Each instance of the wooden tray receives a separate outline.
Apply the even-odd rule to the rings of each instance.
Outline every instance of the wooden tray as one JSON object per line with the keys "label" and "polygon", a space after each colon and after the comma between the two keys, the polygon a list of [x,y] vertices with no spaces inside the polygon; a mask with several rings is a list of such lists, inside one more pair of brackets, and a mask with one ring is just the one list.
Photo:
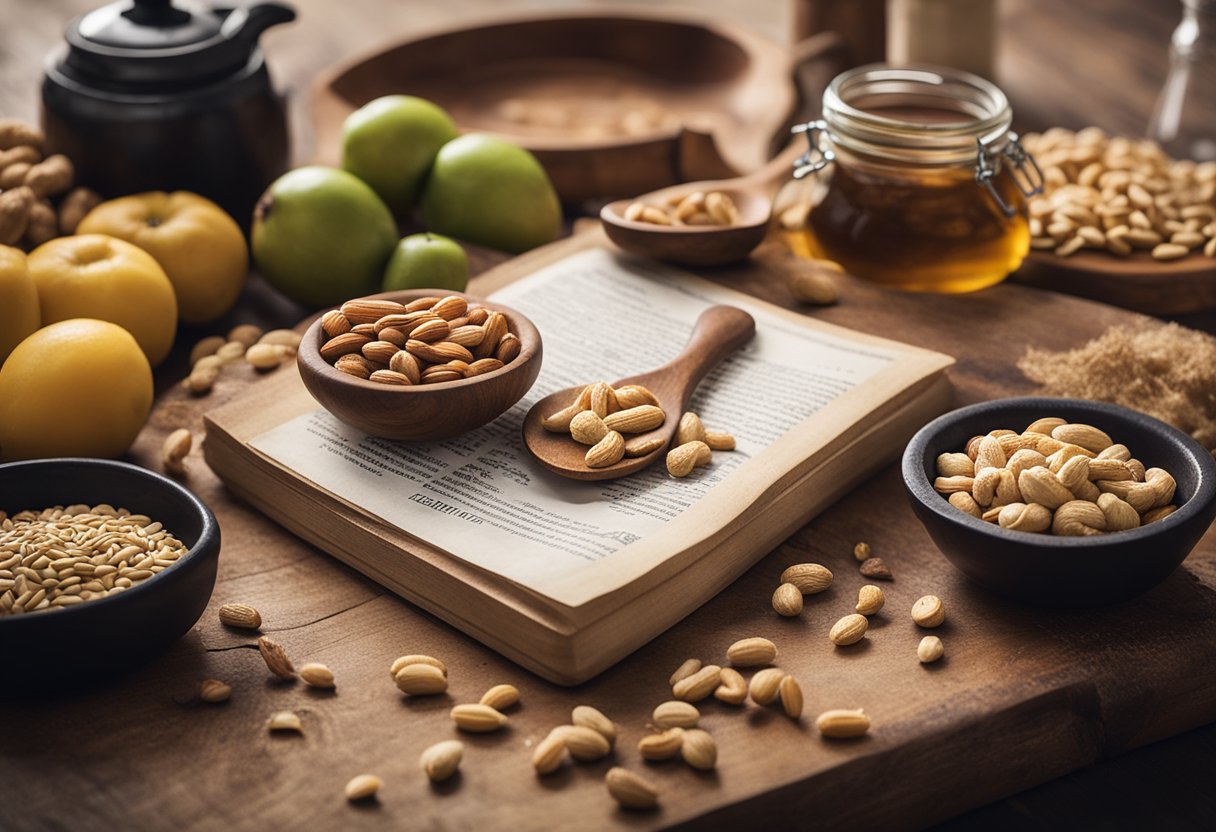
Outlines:
{"label": "wooden tray", "polygon": [[1197,253],[1176,261],[1160,262],[1141,252],[1123,259],[1097,251],[1081,251],[1069,257],[1058,257],[1051,253],[1033,252],[1011,279],[1019,283],[1101,301],[1143,313],[1160,316],[1182,315],[1216,309],[1216,259]]}
{"label": "wooden tray", "polygon": [[336,165],[340,159],[342,120],[371,98],[403,92],[433,100],[450,112],[462,130],[495,132],[529,149],[538,156],[565,202],[625,197],[689,180],[726,178],[759,168],[781,145],[799,99],[795,78],[807,78],[809,97],[816,100],[833,72],[810,73],[801,68],[838,49],[836,35],[821,35],[792,51],[756,34],[693,14],[673,14],[634,9],[591,13],[563,12],[563,17],[528,15],[436,32],[367,53],[329,71],[314,83],[314,112],[320,161]]}

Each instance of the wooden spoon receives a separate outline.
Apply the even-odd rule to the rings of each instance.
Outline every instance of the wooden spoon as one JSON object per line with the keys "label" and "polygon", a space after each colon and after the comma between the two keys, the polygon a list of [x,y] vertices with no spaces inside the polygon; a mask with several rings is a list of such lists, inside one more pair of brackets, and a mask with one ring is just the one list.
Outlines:
{"label": "wooden spoon", "polygon": [[705,374],[727,356],[747,343],[755,333],[755,322],[751,315],[736,307],[717,305],[700,314],[686,347],[675,359],[660,368],[613,382],[614,388],[632,384],[645,386],[656,396],[666,414],[663,425],[645,434],[626,436],[627,441],[640,437],[658,438],[663,441],[657,450],[645,456],[625,459],[609,467],[594,469],[587,467],[584,458],[589,446],[578,444],[567,434],[547,431],[541,424],[544,418],[573,404],[583,387],[571,387],[551,394],[533,405],[524,420],[523,435],[525,445],[538,462],[555,473],[572,479],[587,480],[615,479],[641,470],[664,456],[692,394]]}
{"label": "wooden spoon", "polygon": [[[744,260],[764,238],[771,220],[773,199],[782,184],[791,177],[794,163],[806,150],[806,142],[801,137],[761,169],[745,176],[731,179],[690,182],[654,191],[639,197],[611,202],[602,208],[600,215],[606,233],[613,242],[630,253],[678,264],[693,266],[714,266]],[[690,194],[697,191],[705,192],[719,191],[728,195],[739,209],[740,221],[730,226],[661,225],[625,219],[625,210],[636,201],[655,206],[665,206],[667,197],[674,194]]]}

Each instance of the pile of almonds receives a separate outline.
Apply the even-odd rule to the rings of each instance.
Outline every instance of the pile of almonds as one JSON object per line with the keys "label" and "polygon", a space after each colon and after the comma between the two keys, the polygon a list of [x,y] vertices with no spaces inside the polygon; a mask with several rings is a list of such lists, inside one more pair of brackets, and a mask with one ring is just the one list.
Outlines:
{"label": "pile of almonds", "polygon": [[455,295],[446,297],[424,297],[405,304],[379,299],[356,299],[324,314],[321,320],[323,342],[320,348],[321,357],[346,374],[380,383],[401,386],[439,383],[480,376],[500,369],[520,356],[522,345],[518,336],[510,331],[507,316],[480,304],[470,304],[463,298]]}
{"label": "pile of almonds", "polygon": [[719,191],[704,192],[696,191],[686,194],[674,194],[666,198],[664,206],[648,205],[639,201],[631,203],[624,212],[624,218],[630,221],[667,226],[732,226],[738,224],[740,216],[737,206],[727,193]]}
{"label": "pile of almonds", "polygon": [[[35,126],[13,119],[0,119],[0,245],[17,245],[30,249],[61,235],[72,234],[83,217],[102,200],[100,196],[88,188],[72,188],[75,178],[75,170],[70,160],[62,154],[44,156],[45,136]],[[56,205],[51,199],[61,197]]]}
{"label": "pile of almonds", "polygon": [[1170,159],[1156,142],[1109,136],[1093,126],[1075,133],[1059,128],[1022,137],[1023,146],[1034,155],[1044,175],[1044,192],[1029,202],[1031,247],[1066,257],[1082,249],[1100,249],[1123,257],[1137,250],[1148,251],[1157,260],[1174,260],[1201,249],[1208,257],[1216,257],[1216,162],[1199,163]]}
{"label": "pile of almonds", "polygon": [[1122,444],[1114,443],[1110,436],[1092,425],[1068,423],[1065,419],[1050,417],[1036,420],[1021,433],[1003,428],[969,440],[965,452],[940,454],[934,488],[948,497],[950,504],[968,514],[1013,530],[1071,536],[1092,535],[1131,529],[1166,517],[1178,508],[1171,503],[1175,490],[1175,480],[1165,469],[1147,468]]}

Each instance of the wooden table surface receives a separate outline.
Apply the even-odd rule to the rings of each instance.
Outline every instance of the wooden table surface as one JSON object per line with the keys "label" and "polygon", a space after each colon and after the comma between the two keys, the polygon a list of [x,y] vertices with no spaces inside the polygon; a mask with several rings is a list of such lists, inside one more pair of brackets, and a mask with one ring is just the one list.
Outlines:
{"label": "wooden table surface", "polygon": [[[766,598],[780,569],[795,560],[818,559],[845,573],[853,539],[866,538],[910,577],[937,557],[902,500],[894,467],[796,535],[705,608],[607,674],[572,693],[543,683],[289,536],[228,495],[195,454],[189,484],[215,509],[227,536],[213,605],[197,627],[157,663],[103,691],[32,706],[7,706],[0,769],[6,829],[194,828],[383,827],[595,826],[715,821],[745,827],[762,818],[778,828],[806,825],[814,815],[803,794],[761,795],[784,782],[782,773],[740,759],[767,746],[794,765],[797,750],[775,719],[751,720],[764,741],[746,741],[715,714],[713,728],[723,743],[724,771],[709,780],[663,769],[655,777],[682,789],[706,788],[703,807],[678,797],[660,817],[631,818],[612,811],[597,781],[603,767],[576,768],[551,783],[551,806],[516,802],[494,777],[493,756],[527,753],[516,746],[561,720],[572,704],[594,701],[636,733],[662,694],[660,680],[686,655],[717,655],[735,634],[774,631]],[[1168,2],[1005,3],[1001,75],[1025,126],[1099,124],[1115,131],[1138,132],[1164,73],[1165,44],[1178,10]],[[952,376],[964,401],[1030,391],[1012,365],[1029,339],[1056,348],[1077,344],[1127,315],[1109,308],[1007,286],[965,300],[879,295],[867,287],[849,285],[843,305],[820,314],[829,319],[948,350],[962,359]],[[1057,826],[1203,828],[1216,807],[1209,786],[1216,753],[1216,731],[1210,726],[1096,765],[978,809],[944,824],[953,829],[1051,828]],[[315,71],[359,48],[494,7],[490,0],[397,4],[350,0],[339,5],[307,0],[298,25],[269,33],[265,41],[276,77],[294,92],[293,113],[300,159],[309,153],[304,92]],[[440,728],[449,702],[402,703],[389,685],[385,657],[418,649],[445,657],[467,698],[481,679],[512,681],[525,692],[513,735],[472,741],[467,773],[453,785],[430,791],[419,781],[415,757],[427,740],[451,736]],[[40,63],[68,16],[93,5],[85,0],[0,1],[0,114],[34,116]],[[219,627],[213,607],[230,600],[261,607],[268,630],[296,656],[324,659],[340,674],[336,697],[271,684],[249,640]],[[912,827],[941,820],[1063,772],[1018,759],[1002,781],[960,782],[949,798],[886,822]],[[204,401],[166,392],[131,456],[153,466],[161,436],[182,423],[198,429],[202,413],[257,380],[233,373]],[[969,350],[948,347],[940,329],[945,321],[1002,319],[1011,304],[1041,303],[1057,327],[999,341],[1000,322]],[[351,811],[340,800],[341,783],[365,769],[391,780],[379,809]],[[780,6],[714,0],[723,15],[781,38],[785,17]],[[292,323],[300,312],[254,285],[237,319]],[[260,726],[267,713],[285,706],[302,711],[309,734],[299,742],[268,740]],[[237,690],[227,707],[207,709],[189,701],[195,685],[206,676],[227,679]],[[1182,581],[1213,578],[1213,534],[1198,555],[1161,591],[1174,598]],[[1082,755],[1090,759],[1155,737],[1091,737]],[[888,782],[849,787],[856,800],[877,801],[909,773],[891,771]],[[978,603],[970,586],[952,576],[940,590],[966,610]],[[179,358],[157,374],[163,390],[180,370]],[[874,497],[890,503],[892,516],[873,516],[868,507]],[[775,287],[753,280],[747,288],[779,302]],[[737,778],[729,780],[726,760],[737,761]],[[794,645],[789,665],[808,658]],[[529,7],[552,8],[570,4],[531,2]],[[187,346],[201,333],[182,334]],[[967,672],[960,661],[946,672]]]}

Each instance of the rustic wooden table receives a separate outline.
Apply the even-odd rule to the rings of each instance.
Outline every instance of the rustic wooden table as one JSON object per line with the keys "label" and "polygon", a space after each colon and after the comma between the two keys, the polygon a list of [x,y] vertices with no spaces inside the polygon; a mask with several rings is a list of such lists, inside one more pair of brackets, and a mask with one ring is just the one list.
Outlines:
{"label": "rustic wooden table", "polygon": [[[723,748],[723,770],[709,779],[666,768],[654,772],[673,795],[662,815],[636,817],[613,812],[597,782],[603,766],[581,767],[537,786],[526,777],[526,742],[564,719],[573,703],[594,702],[630,728],[633,739],[662,693],[661,681],[685,655],[717,655],[734,634],[776,631],[766,601],[779,570],[795,560],[817,559],[848,575],[851,542],[865,537],[896,566],[898,600],[924,582],[897,579],[930,574],[961,615],[952,636],[961,657],[934,676],[945,695],[985,657],[966,639],[982,616],[1008,616],[945,568],[904,505],[893,466],[792,538],[720,597],[623,664],[574,692],[544,684],[280,530],[226,493],[195,454],[188,483],[217,511],[226,539],[213,606],[189,635],[150,667],[94,693],[5,708],[0,773],[6,828],[19,829],[381,827],[469,828],[728,824],[739,827],[843,826],[854,813],[822,816],[829,794],[800,790],[808,738],[774,719],[710,717]],[[1176,732],[1211,696],[1170,704],[1166,692],[1186,689],[1179,676],[1209,660],[1211,606],[1199,606],[1206,618],[1186,621],[1160,689],[1141,692],[1145,718],[1118,731],[1095,716],[1093,702],[1075,705],[1089,731],[1049,722],[1060,757],[1028,759],[1015,748],[989,750],[1007,763],[999,780],[961,776],[929,802],[910,794],[941,761],[933,748],[915,749],[879,780],[850,783],[847,764],[831,786],[855,804],[890,804],[855,814],[871,827],[905,827],[943,821],[948,829],[1208,827],[1216,805],[1209,785],[1216,759],[1216,728],[1200,728],[1037,786],[1064,772],[1057,759],[1088,761]],[[1099,124],[1115,131],[1138,132],[1164,73],[1165,44],[1178,12],[1172,3],[1024,1],[1004,4],[1001,76],[1025,126]],[[1058,348],[1078,343],[1128,315],[1109,308],[1005,286],[969,299],[888,297],[849,283],[843,305],[820,314],[826,319],[902,338],[956,354],[962,360],[952,375],[963,401],[1030,391],[1012,363],[1030,341]],[[277,77],[291,89],[299,157],[309,156],[305,90],[316,70],[354,51],[426,26],[484,12],[492,0],[391,4],[367,0],[303,0],[300,24],[269,33],[265,44]],[[416,771],[416,754],[430,739],[449,736],[445,714],[449,701],[402,703],[384,672],[392,656],[419,649],[446,658],[465,698],[478,695],[484,682],[513,681],[525,694],[511,735],[473,740],[466,774],[448,786],[428,791]],[[0,1],[0,114],[34,116],[41,60],[69,16],[93,5],[92,0]],[[336,696],[271,684],[250,640],[217,625],[214,605],[239,599],[261,608],[267,629],[295,655],[327,661],[340,675]],[[153,466],[164,433],[183,424],[199,429],[202,413],[256,382],[251,374],[226,376],[210,399],[192,401],[169,389],[182,366],[180,352],[157,376],[164,393],[131,457]],[[1191,603],[1192,587],[1211,586],[1216,542],[1210,533],[1201,550],[1154,598]],[[785,30],[782,6],[717,0],[700,4],[779,38]],[[339,796],[342,782],[362,770],[375,770],[389,781],[382,804],[363,810],[347,808]],[[1098,677],[1117,640],[1082,642],[1087,624],[1051,639],[1056,648],[1074,643],[1076,671]],[[254,285],[236,319],[293,323],[301,312]],[[269,712],[287,706],[303,712],[308,733],[303,740],[268,740],[260,725]],[[788,654],[784,663],[827,686],[814,656],[791,631],[776,634]],[[202,707],[191,701],[197,682],[206,676],[227,679],[237,692],[223,708]],[[1007,309],[1026,302],[1040,303],[1054,328],[1016,326]],[[941,320],[982,322],[976,343],[967,349],[942,333]],[[777,303],[781,293],[756,275],[744,287]],[[1170,621],[1150,622],[1167,651]],[[1118,627],[1118,614],[1100,617],[1104,634]],[[890,514],[873,515],[874,502],[892,506]],[[567,5],[537,0],[531,8]],[[480,255],[480,268],[498,258]]]}

